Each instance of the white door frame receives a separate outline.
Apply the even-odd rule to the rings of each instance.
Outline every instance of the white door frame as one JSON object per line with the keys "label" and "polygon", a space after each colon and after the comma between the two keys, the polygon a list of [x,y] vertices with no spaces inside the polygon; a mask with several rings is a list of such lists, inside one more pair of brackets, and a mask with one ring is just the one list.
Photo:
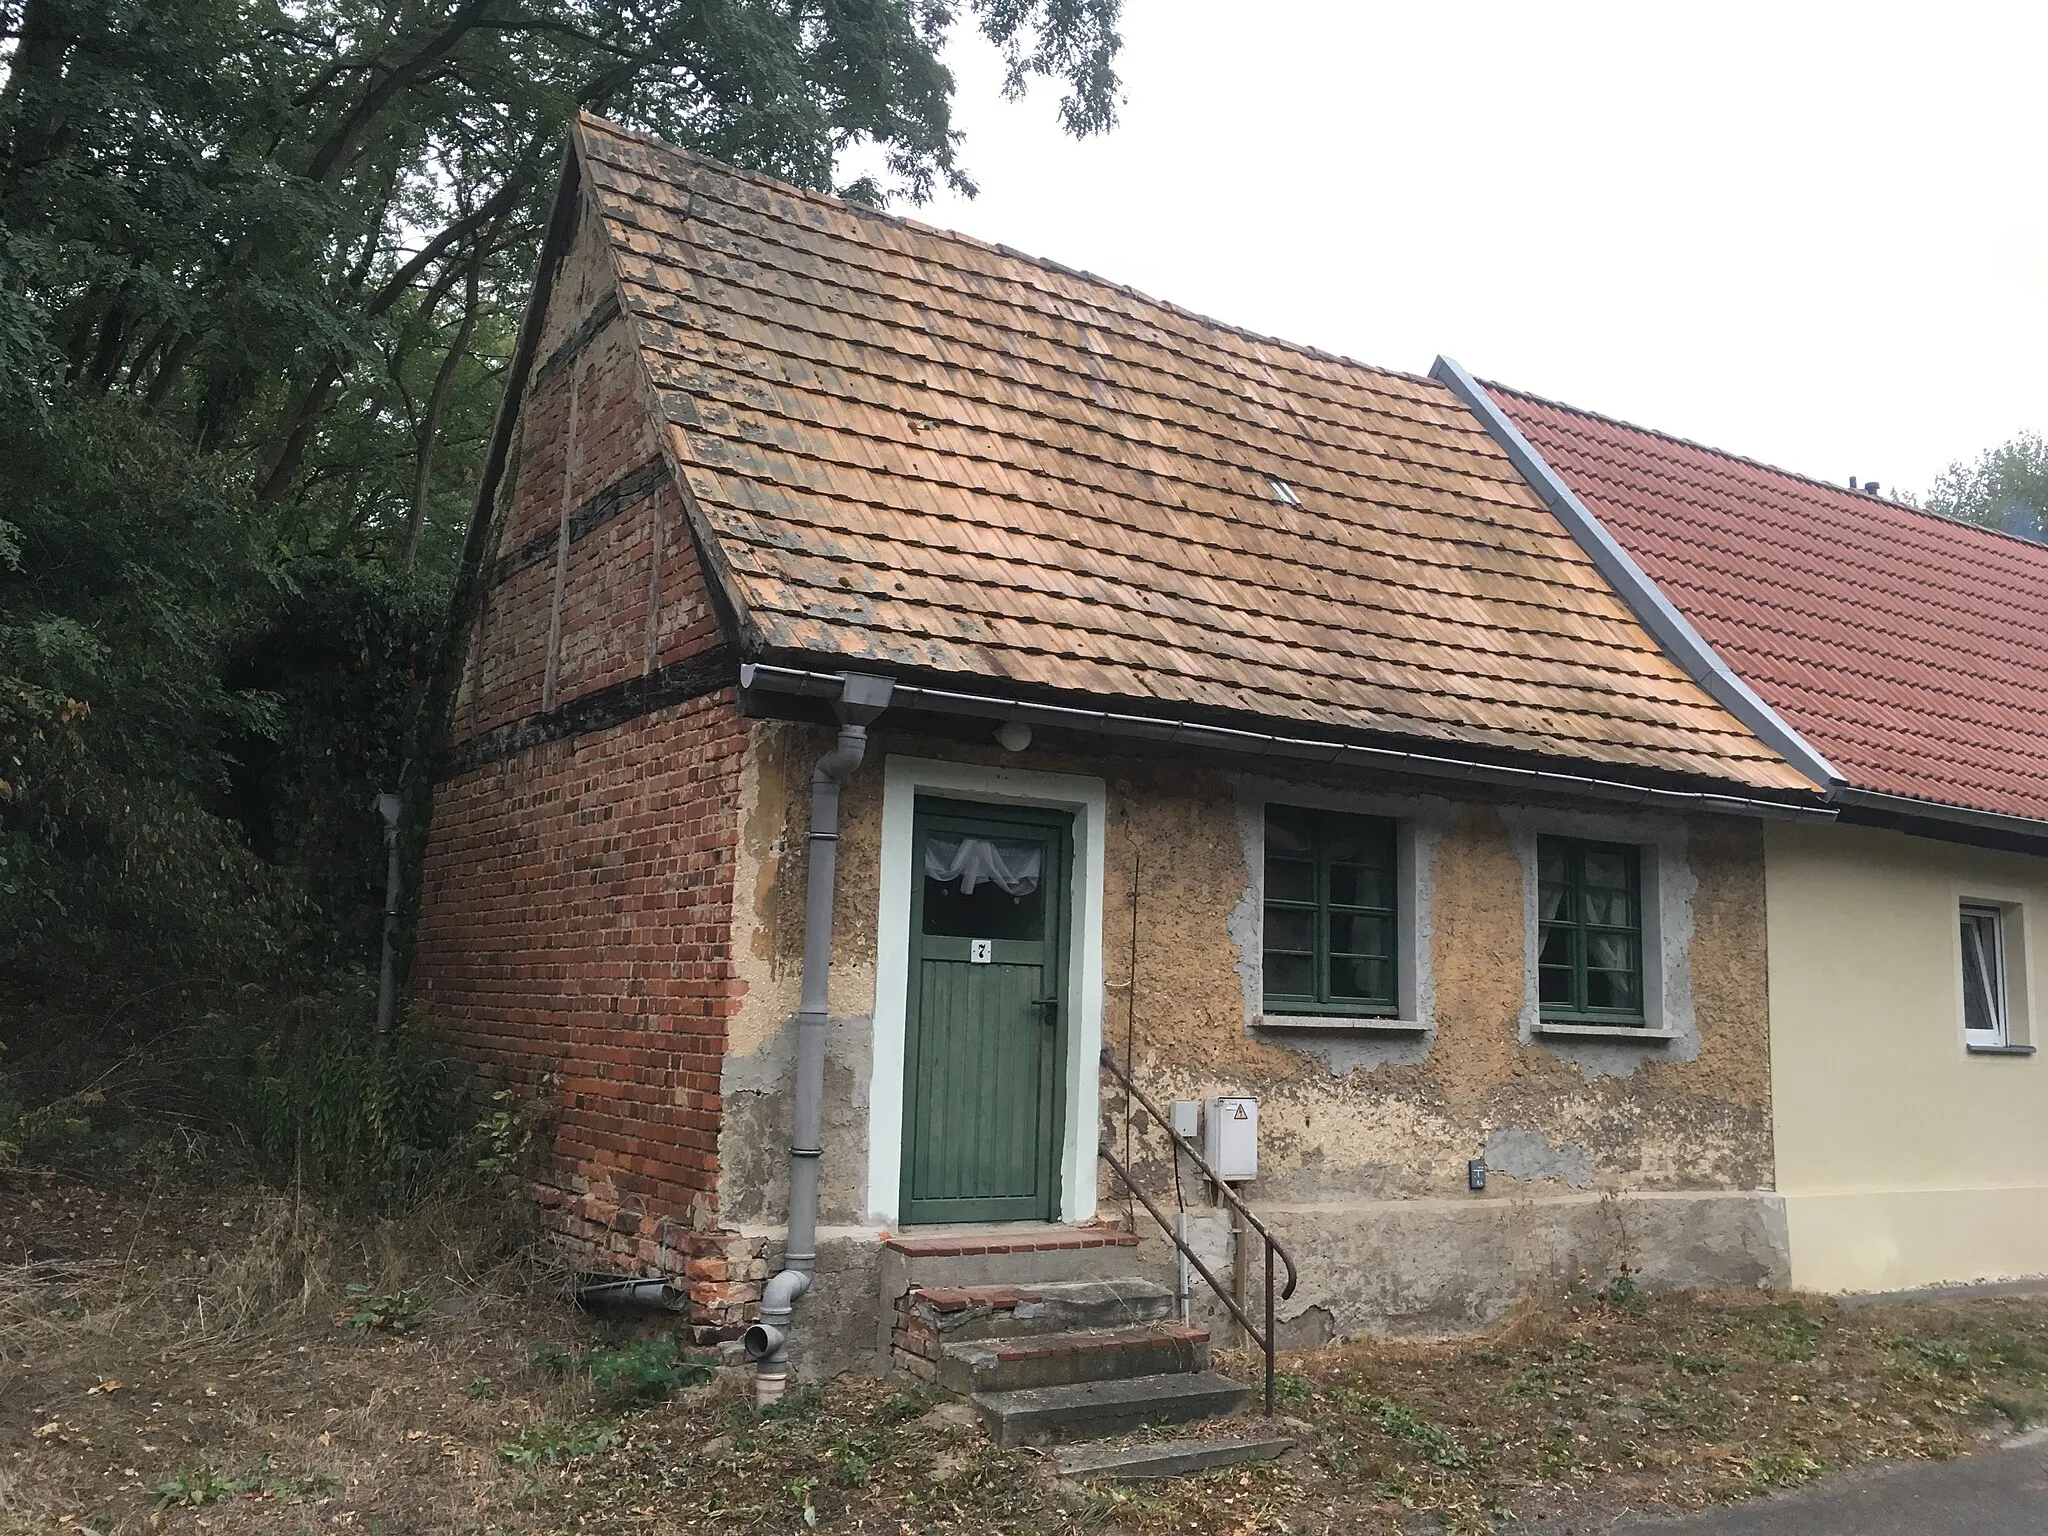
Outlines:
{"label": "white door frame", "polygon": [[869,1087],[868,1207],[870,1221],[889,1228],[897,1222],[901,1177],[914,810],[918,795],[1069,811],[1074,817],[1070,941],[1067,975],[1068,1058],[1063,1067],[1065,1144],[1061,1151],[1060,1218],[1071,1223],[1096,1215],[1099,1063],[1102,1035],[1103,971],[1102,937],[1106,784],[1101,778],[889,755],[884,766],[872,1075]]}

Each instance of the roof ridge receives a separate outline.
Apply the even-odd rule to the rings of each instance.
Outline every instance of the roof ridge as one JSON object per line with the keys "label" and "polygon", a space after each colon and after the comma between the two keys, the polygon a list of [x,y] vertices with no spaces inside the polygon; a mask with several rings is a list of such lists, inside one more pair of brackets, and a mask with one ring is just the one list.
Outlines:
{"label": "roof ridge", "polygon": [[2048,560],[2048,545],[1931,508],[1874,493],[1857,490],[1723,448],[1488,379],[1478,381],[1487,389],[1697,451],[1844,496],[1862,496],[1872,503],[2002,539],[2031,550]]}
{"label": "roof ridge", "polygon": [[577,127],[595,126],[648,147],[799,198],[930,236],[947,239],[1117,293],[1148,306],[1171,313],[1201,326],[1347,368],[1405,380],[1435,390],[1443,387],[1429,375],[1386,366],[1227,322],[1093,272],[957,230],[931,224],[809,188],[763,172],[736,166],[583,110],[577,116]]}

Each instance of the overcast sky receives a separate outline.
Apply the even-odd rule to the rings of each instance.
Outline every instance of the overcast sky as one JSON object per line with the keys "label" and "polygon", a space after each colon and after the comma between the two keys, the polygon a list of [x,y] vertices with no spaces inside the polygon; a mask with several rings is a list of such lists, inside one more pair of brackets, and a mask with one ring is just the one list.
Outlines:
{"label": "overcast sky", "polygon": [[1083,268],[1228,322],[1385,366],[1425,373],[1439,351],[1484,376],[1840,483],[1851,475],[1923,491],[1944,465],[2048,420],[2048,5],[1510,3],[1354,0],[1127,0],[1124,116],[1111,135],[1076,143],[1058,132],[1055,90],[1004,104],[994,56],[978,45],[954,51],[965,162],[983,192],[903,212]]}

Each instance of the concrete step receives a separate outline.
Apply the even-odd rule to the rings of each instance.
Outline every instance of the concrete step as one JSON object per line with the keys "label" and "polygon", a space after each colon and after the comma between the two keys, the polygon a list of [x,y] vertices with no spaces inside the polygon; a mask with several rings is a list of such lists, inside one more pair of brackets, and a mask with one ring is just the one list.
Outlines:
{"label": "concrete step", "polygon": [[970,1399],[998,1447],[1103,1437],[1155,1424],[1185,1422],[1227,1415],[1242,1407],[1251,1390],[1212,1371],[1189,1374],[1169,1374],[977,1393]]}
{"label": "concrete step", "polygon": [[1294,1440],[1283,1437],[1182,1439],[1111,1448],[1081,1447],[1061,1452],[1056,1461],[1062,1475],[1079,1480],[1099,1478],[1138,1479],[1173,1477],[1262,1460],[1276,1460],[1294,1447]]}
{"label": "concrete step", "polygon": [[1130,1329],[1088,1329],[1065,1332],[950,1341],[942,1346],[935,1379],[943,1386],[959,1393],[996,1392],[1090,1381],[1205,1371],[1208,1366],[1208,1333],[1168,1322]]}
{"label": "concrete step", "polygon": [[930,1327],[943,1341],[1068,1332],[1085,1329],[1124,1328],[1168,1320],[1174,1315],[1175,1300],[1171,1289],[1147,1280],[1126,1276],[1108,1279],[977,1286],[919,1286],[908,1297],[911,1316]]}

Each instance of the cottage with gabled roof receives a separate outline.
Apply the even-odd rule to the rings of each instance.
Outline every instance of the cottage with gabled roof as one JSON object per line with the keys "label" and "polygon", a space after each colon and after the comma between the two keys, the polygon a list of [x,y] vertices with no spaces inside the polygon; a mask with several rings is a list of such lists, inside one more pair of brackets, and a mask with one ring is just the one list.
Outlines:
{"label": "cottage with gabled roof", "polygon": [[[1230,1280],[1235,1215],[1151,1112],[1257,1118],[1256,1162],[1235,1193],[1286,1246],[1299,1277],[1275,1303],[1277,1343],[1474,1327],[1586,1273],[1715,1286],[1782,1283],[1787,1259],[1771,1154],[1763,827],[1828,814],[1809,775],[1670,656],[1453,388],[1234,330],[1084,274],[713,164],[587,117],[580,121],[472,532],[469,645],[426,852],[414,997],[480,1068],[549,1109],[538,1198],[588,1271],[666,1280],[704,1339],[750,1335],[769,1372],[902,1368],[1002,1397],[1016,1362],[972,1343],[985,1332],[1059,1325],[1030,1368],[1111,1419],[1218,1401],[1199,1368],[1221,1303],[1204,1286],[1174,1319],[1177,1257],[1146,1200],[1258,1326],[1261,1276]],[[1104,1394],[1099,1365],[1195,1383]]]}
{"label": "cottage with gabled roof", "polygon": [[1491,385],[1477,407],[1566,516],[1617,542],[1768,716],[1747,716],[1828,787],[1838,824],[1772,824],[1765,833],[1777,1188],[1787,1204],[1794,1282],[1820,1290],[1883,1290],[2048,1274],[2048,1072],[2034,1055],[2042,1037],[2038,960],[2048,887],[2048,547]]}

